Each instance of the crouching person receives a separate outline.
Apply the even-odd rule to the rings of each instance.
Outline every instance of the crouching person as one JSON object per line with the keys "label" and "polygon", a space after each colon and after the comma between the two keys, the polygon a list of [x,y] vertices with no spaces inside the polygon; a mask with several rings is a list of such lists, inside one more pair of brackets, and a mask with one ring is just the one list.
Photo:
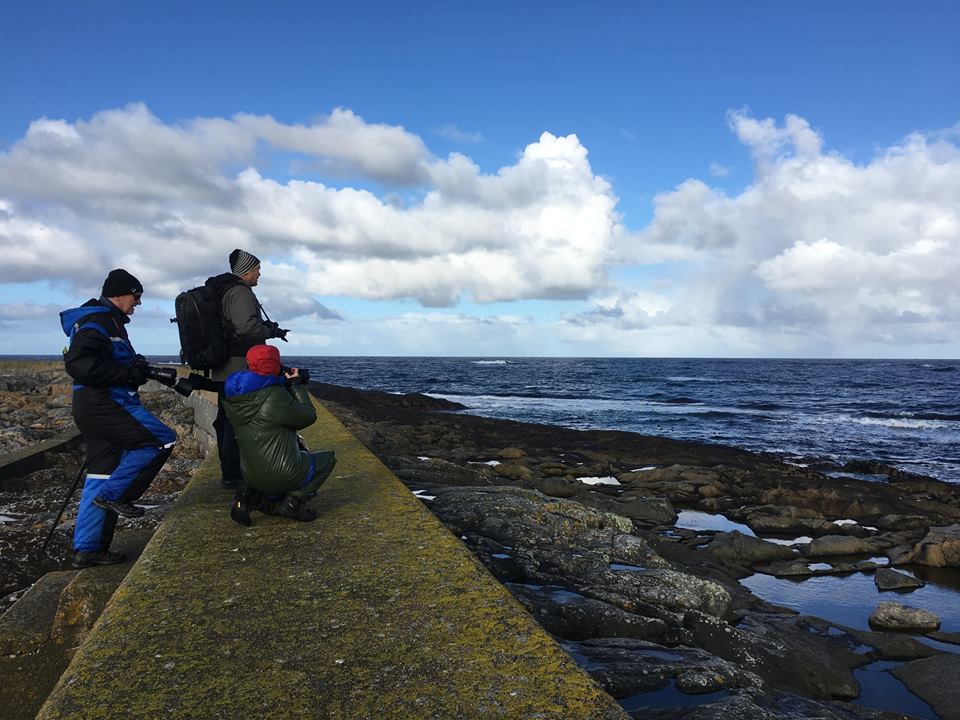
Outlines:
{"label": "crouching person", "polygon": [[301,448],[297,432],[316,421],[316,413],[297,369],[282,370],[279,351],[273,346],[257,345],[246,353],[248,369],[232,373],[225,381],[223,406],[236,434],[239,449],[243,484],[238,491],[230,515],[238,524],[251,525],[250,512],[254,510],[302,521],[316,520],[316,512],[305,506],[330,474],[336,462],[333,451],[309,452]]}

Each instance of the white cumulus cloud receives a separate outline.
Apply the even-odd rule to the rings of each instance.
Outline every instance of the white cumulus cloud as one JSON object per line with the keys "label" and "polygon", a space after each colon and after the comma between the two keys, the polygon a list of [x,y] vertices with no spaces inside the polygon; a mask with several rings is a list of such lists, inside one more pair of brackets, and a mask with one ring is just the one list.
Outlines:
{"label": "white cumulus cloud", "polygon": [[[603,283],[613,246],[621,231],[612,187],[592,171],[586,150],[575,135],[560,138],[547,133],[526,147],[514,164],[487,175],[467,156],[455,153],[444,159],[432,155],[419,137],[398,126],[368,123],[350,110],[340,109],[308,125],[289,125],[270,117],[242,114],[227,118],[198,118],[174,124],[159,119],[140,103],[75,121],[43,118],[32,123],[25,135],[0,154],[0,239],[17,255],[4,269],[8,279],[67,281],[90,291],[108,267],[125,266],[142,279],[150,292],[167,298],[225,268],[227,254],[235,247],[244,247],[285,270],[273,278],[283,282],[284,292],[271,291],[288,310],[331,318],[337,313],[306,299],[310,294],[345,295],[374,299],[412,298],[427,306],[451,305],[464,295],[481,302],[522,298],[585,297]],[[395,190],[415,187],[415,199],[399,204]],[[276,175],[276,161],[294,156],[286,174]],[[52,261],[46,256],[55,244],[65,252]],[[383,195],[368,188],[370,183],[383,184]],[[261,282],[266,292],[272,281],[266,272]],[[306,167],[311,179],[297,175]]]}

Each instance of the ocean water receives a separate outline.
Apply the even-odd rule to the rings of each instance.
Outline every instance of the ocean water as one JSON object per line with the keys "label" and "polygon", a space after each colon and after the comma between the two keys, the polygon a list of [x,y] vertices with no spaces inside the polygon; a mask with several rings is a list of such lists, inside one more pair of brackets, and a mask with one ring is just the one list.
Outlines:
{"label": "ocean water", "polygon": [[[420,392],[461,402],[472,414],[580,428],[613,429],[775,452],[789,459],[845,461],[872,460],[960,484],[960,360],[785,360],[565,358],[309,357],[284,356],[285,365],[307,367],[317,381],[401,393]],[[156,356],[153,361],[178,362],[173,356]]]}
{"label": "ocean water", "polygon": [[472,359],[468,358],[286,357],[283,362],[309,368],[315,379],[330,383],[395,392],[421,392],[463,403],[471,414],[583,428],[618,429],[682,439],[726,444],[798,458],[822,458],[843,462],[853,459],[870,459],[960,484],[960,361],[780,360],[535,358]]}

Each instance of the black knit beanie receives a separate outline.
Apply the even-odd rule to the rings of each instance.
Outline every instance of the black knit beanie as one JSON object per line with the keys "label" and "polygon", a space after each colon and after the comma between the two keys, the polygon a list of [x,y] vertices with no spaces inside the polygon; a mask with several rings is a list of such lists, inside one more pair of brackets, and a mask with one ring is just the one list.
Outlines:
{"label": "black knit beanie", "polygon": [[107,298],[114,297],[119,297],[125,295],[143,293],[143,287],[139,280],[124,269],[115,269],[110,271],[103,284],[102,295]]}
{"label": "black knit beanie", "polygon": [[257,257],[250,253],[240,249],[234,249],[229,256],[230,269],[233,275],[240,276],[251,270],[261,262]]}

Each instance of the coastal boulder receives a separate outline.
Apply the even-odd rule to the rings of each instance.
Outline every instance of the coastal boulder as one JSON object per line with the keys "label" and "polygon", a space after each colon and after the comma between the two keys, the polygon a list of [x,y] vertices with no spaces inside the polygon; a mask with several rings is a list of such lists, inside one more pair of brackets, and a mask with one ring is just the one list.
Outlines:
{"label": "coastal boulder", "polygon": [[845,535],[828,535],[813,539],[808,548],[807,555],[813,557],[820,557],[844,555],[857,555],[870,553],[877,549],[876,544],[866,539]]}
{"label": "coastal boulder", "polygon": [[902,632],[915,632],[924,633],[938,630],[941,622],[937,616],[925,610],[914,608],[890,601],[880,603],[869,618],[869,623],[872,628]]}
{"label": "coastal boulder", "polygon": [[900,590],[911,590],[925,586],[924,582],[912,576],[887,568],[879,568],[876,572],[874,579],[876,585],[879,591]]}
{"label": "coastal boulder", "polygon": [[931,567],[960,567],[960,524],[954,524],[949,526],[939,527],[931,527],[925,537],[915,545],[910,562]]}
{"label": "coastal boulder", "polygon": [[719,533],[707,548],[707,552],[714,557],[732,565],[743,566],[751,566],[757,563],[768,563],[785,560],[790,560],[796,557],[796,551],[787,546],[769,542],[759,538],[745,535],[738,531],[733,531],[728,533]]}

